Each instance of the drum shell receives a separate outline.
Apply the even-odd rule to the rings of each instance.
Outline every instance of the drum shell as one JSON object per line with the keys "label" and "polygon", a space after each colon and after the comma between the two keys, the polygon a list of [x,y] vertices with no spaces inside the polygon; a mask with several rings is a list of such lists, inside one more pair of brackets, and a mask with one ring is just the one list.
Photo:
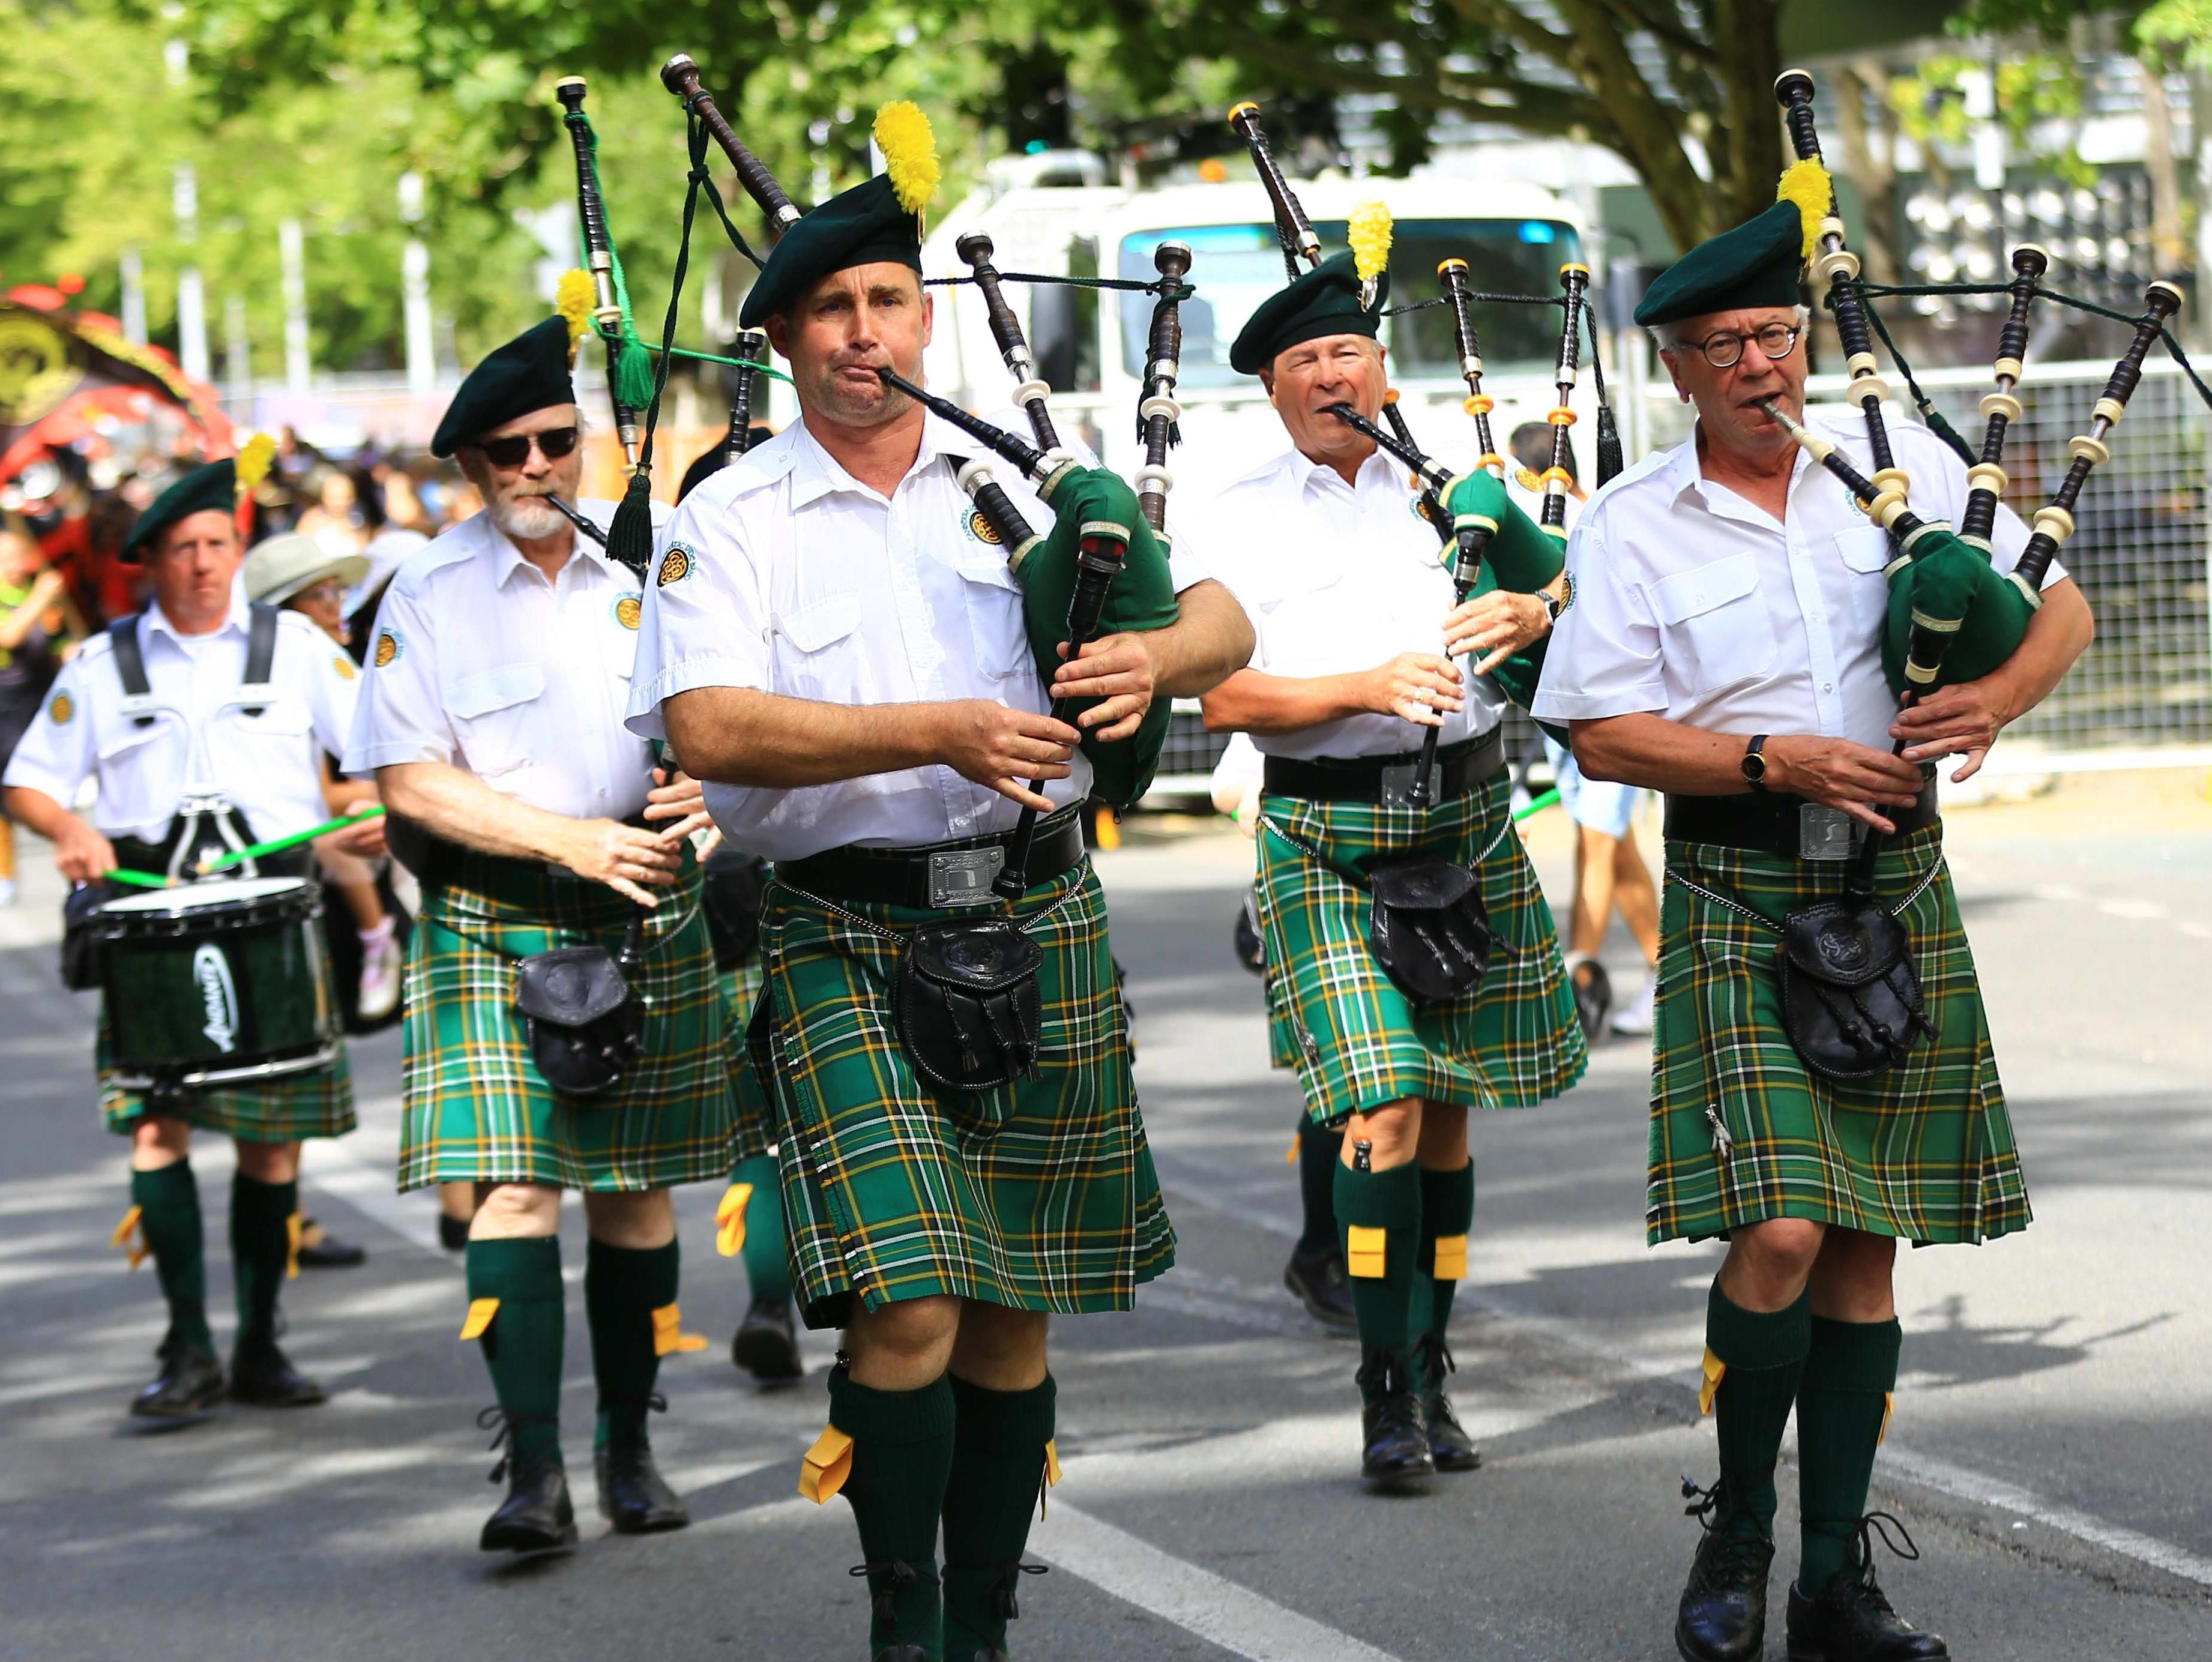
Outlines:
{"label": "drum shell", "polygon": [[104,911],[100,918],[110,1065],[125,1086],[166,1084],[188,1088],[305,1071],[327,1065],[335,1056],[339,1028],[327,950],[320,931],[321,899],[315,884],[304,882],[276,895],[178,913]]}

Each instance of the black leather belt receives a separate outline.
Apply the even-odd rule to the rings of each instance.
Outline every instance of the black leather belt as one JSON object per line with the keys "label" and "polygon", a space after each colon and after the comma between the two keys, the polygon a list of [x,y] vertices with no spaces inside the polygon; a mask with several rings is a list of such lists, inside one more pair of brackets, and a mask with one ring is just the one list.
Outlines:
{"label": "black leather belt", "polygon": [[[1806,860],[1850,858],[1856,845],[1859,824],[1840,810],[1786,792],[1769,792],[1714,797],[1670,795],[1665,797],[1664,834],[1666,839],[1743,847]],[[1936,786],[1930,780],[1912,808],[1883,807],[1880,811],[1893,822],[1900,835],[1938,822]]]}
{"label": "black leather belt", "polygon": [[[1265,757],[1263,791],[1267,794],[1320,802],[1348,801],[1404,806],[1414,779],[1420,753],[1413,751],[1400,754],[1353,758],[1299,759],[1271,755]],[[1440,748],[1432,775],[1434,801],[1451,800],[1476,791],[1504,764],[1503,729],[1498,727],[1484,736]]]}
{"label": "black leather belt", "polygon": [[[990,904],[994,899],[991,885],[1004,864],[1012,834],[999,834],[920,847],[843,846],[775,865],[775,880],[824,899],[939,909]],[[1031,886],[1059,876],[1079,864],[1085,852],[1079,809],[1066,809],[1037,824],[1025,873]]]}

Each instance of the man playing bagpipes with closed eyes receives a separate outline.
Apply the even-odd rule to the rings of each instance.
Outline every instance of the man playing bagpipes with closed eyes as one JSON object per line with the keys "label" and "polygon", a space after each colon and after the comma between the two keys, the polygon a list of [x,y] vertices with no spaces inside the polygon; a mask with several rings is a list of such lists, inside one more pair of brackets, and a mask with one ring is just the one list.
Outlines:
{"label": "man playing bagpipes with closed eyes", "polygon": [[[1030,1521],[1052,1461],[1054,1386],[1045,1361],[1048,1314],[1130,1308],[1136,1287],[1169,1267],[1174,1247],[1137,1109],[1101,894],[1081,848],[1079,804],[1109,769],[1135,790],[1150,763],[1123,758],[1153,700],[1203,692],[1246,658],[1252,637],[1236,604],[1177,549],[1171,565],[1119,477],[1060,460],[1038,496],[1008,482],[1021,517],[1050,531],[1015,574],[1003,537],[961,482],[989,451],[886,379],[919,384],[933,310],[921,280],[918,215],[938,176],[926,122],[912,105],[890,105],[877,118],[887,172],[824,203],[783,231],[742,312],[788,362],[800,419],[700,484],[678,511],[651,593],[631,726],[672,740],[729,841],[775,862],[760,925],[767,992],[752,1030],[754,1081],[766,1093],[805,1323],[844,1329],[825,1431],[807,1457],[801,1492],[852,1503],[872,1600],[870,1654],[882,1662],[1001,1657]],[[1109,632],[1066,663],[1024,616],[1024,591],[1100,538],[1128,549],[1116,586],[1158,602],[1150,633]],[[1025,852],[1008,834],[1025,808],[1042,814]],[[1050,713],[1056,695],[1091,701],[1073,724]],[[1011,901],[994,883],[1025,864]]]}

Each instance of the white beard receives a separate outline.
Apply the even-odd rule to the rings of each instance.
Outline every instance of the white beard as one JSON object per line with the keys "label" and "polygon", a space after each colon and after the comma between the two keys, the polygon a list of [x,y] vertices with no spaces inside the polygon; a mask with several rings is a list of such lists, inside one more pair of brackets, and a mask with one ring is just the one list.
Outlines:
{"label": "white beard", "polygon": [[536,541],[555,536],[568,522],[563,515],[540,497],[523,496],[493,502],[488,509],[495,526],[511,539]]}

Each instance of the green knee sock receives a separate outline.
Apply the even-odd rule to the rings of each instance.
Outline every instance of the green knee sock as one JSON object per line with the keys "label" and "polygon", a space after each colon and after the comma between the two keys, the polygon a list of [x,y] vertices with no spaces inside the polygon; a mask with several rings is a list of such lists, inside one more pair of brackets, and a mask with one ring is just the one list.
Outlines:
{"label": "green knee sock", "polygon": [[297,1209],[297,1181],[277,1184],[262,1183],[240,1172],[234,1176],[229,1223],[234,1289],[240,1321],[238,1340],[239,1348],[274,1343],[277,1301],[290,1257],[290,1219]]}
{"label": "green knee sock", "polygon": [[1902,1334],[1899,1322],[1849,1323],[1814,1317],[1797,1401],[1801,1481],[1801,1568],[1797,1585],[1808,1597],[1814,1596],[1853,1559],[1855,1534],[1866,1507],[1871,1470],[1897,1377]]}
{"label": "green knee sock", "polygon": [[1780,1312],[1755,1313],[1728,1300],[1717,1277],[1709,1296],[1707,1340],[1708,1353],[1727,1369],[1712,1396],[1722,1475],[1727,1487],[1723,1523],[1753,1522],[1761,1534],[1771,1538],[1777,1505],[1775,1471],[1783,1435],[1797,1392],[1809,1342],[1809,1296],[1805,1295]]}
{"label": "green knee sock", "polygon": [[777,1159],[764,1154],[740,1161],[731,1174],[731,1182],[750,1184],[752,1191],[746,1205],[745,1232],[742,1256],[751,1294],[755,1299],[787,1301],[793,1294]]}
{"label": "green knee sock", "polygon": [[203,1220],[196,1182],[189,1160],[179,1160],[161,1168],[131,1172],[131,1198],[140,1212],[140,1228],[145,1245],[153,1255],[161,1287],[170,1310],[170,1336],[173,1340],[211,1353],[215,1346],[207,1319]]}
{"label": "green knee sock", "polygon": [[[849,1473],[842,1490],[852,1505],[865,1562],[884,1570],[871,1579],[872,1592],[890,1593],[874,1601],[870,1641],[872,1651],[900,1643],[920,1646],[931,1662],[942,1657],[936,1549],[939,1518],[945,1506],[956,1438],[955,1398],[948,1376],[915,1391],[882,1391],[856,1384],[841,1364],[830,1374],[830,1424],[852,1439]],[[891,1585],[885,1577],[891,1564],[905,1566],[912,1577]]]}
{"label": "green knee sock", "polygon": [[1006,1623],[1014,1614],[1018,1568],[1038,1501],[1055,1418],[1055,1385],[1050,1375],[1030,1390],[1002,1392],[954,1378],[950,1380],[956,1415],[954,1448],[943,1512],[945,1662],[970,1662],[980,1649],[1005,1650]]}
{"label": "green knee sock", "polygon": [[1363,1349],[1402,1350],[1410,1341],[1410,1301],[1421,1216],[1422,1189],[1419,1170],[1410,1164],[1377,1172],[1363,1172],[1340,1164],[1336,1172],[1334,1198],[1340,1228],[1342,1234],[1359,1337]]}
{"label": "green knee sock", "polygon": [[558,1416],[564,1338],[564,1300],[558,1239],[549,1236],[519,1239],[470,1240],[465,1253],[470,1301],[497,1300],[498,1307],[482,1331],[481,1345],[500,1405],[511,1417],[514,1453],[561,1464]]}
{"label": "green knee sock", "polygon": [[[1415,1291],[1408,1317],[1417,1336],[1424,1331],[1443,1337],[1448,1331],[1458,1282],[1466,1273],[1467,1243],[1474,1211],[1474,1175],[1472,1161],[1455,1170],[1419,1169],[1421,1216],[1416,1263]],[[1442,1241],[1444,1274],[1437,1274],[1438,1242]]]}
{"label": "green knee sock", "polygon": [[641,1441],[659,1364],[653,1313],[677,1304],[680,1248],[674,1240],[658,1248],[623,1248],[594,1238],[588,1240],[584,1287],[598,1405],[594,1446],[604,1447],[612,1435]]}

